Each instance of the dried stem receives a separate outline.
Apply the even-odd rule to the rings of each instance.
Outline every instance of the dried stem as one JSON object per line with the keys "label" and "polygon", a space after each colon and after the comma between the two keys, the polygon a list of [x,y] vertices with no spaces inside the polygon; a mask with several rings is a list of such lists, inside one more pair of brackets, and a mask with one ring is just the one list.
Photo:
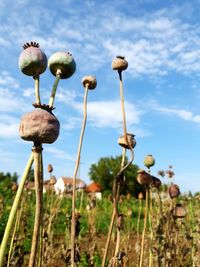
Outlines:
{"label": "dried stem", "polygon": [[142,235],[141,248],[140,260],[140,264],[139,267],[142,267],[143,262],[144,250],[144,243],[145,239],[146,227],[147,223],[148,211],[148,200],[149,196],[148,195],[148,190],[150,189],[146,189],[146,202],[145,209],[144,220],[143,231]]}
{"label": "dried stem", "polygon": [[6,248],[8,243],[8,241],[12,227],[13,225],[17,210],[18,210],[19,204],[23,190],[24,186],[26,180],[32,165],[33,161],[33,154],[32,152],[28,161],[21,179],[15,199],[13,204],[11,210],[8,220],[5,230],[1,245],[0,250],[0,267],[4,266],[3,265],[3,261],[5,253]]}
{"label": "dried stem", "polygon": [[77,157],[74,174],[73,181],[72,201],[72,210],[71,229],[71,266],[74,267],[75,265],[75,201],[76,197],[75,195],[76,183],[76,179],[80,162],[81,149],[82,147],[84,133],[86,124],[87,114],[87,101],[88,89],[88,85],[86,84],[84,99],[84,115],[81,133],[80,136],[79,144],[78,148]]}
{"label": "dried stem", "polygon": [[61,78],[60,74],[62,73],[58,70],[56,74],[56,78],[52,89],[51,94],[49,101],[49,107],[53,107],[54,102],[57,89],[58,84]]}
{"label": "dried stem", "polygon": [[41,187],[43,179],[43,175],[41,171],[42,170],[41,165],[41,161],[42,149],[41,145],[39,146],[35,146],[33,147],[34,161],[34,175],[35,185],[36,203],[35,218],[33,234],[32,241],[31,252],[29,260],[29,267],[32,267],[36,266],[37,260],[37,251],[39,243],[40,231],[41,222],[42,216],[42,200],[43,188]]}

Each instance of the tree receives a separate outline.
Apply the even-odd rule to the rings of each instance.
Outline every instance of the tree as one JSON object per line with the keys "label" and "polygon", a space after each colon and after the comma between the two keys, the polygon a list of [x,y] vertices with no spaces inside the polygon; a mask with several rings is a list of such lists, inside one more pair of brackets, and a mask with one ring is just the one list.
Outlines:
{"label": "tree", "polygon": [[[97,164],[93,164],[90,166],[89,175],[91,180],[98,183],[102,186],[103,191],[110,192],[112,191],[113,181],[120,169],[121,164],[122,156],[117,156],[115,157],[106,157],[100,158]],[[125,181],[121,188],[121,193],[125,194],[129,192],[135,195],[136,195],[141,191],[143,191],[143,189],[140,184],[139,185],[136,179],[137,173],[137,172],[139,168],[137,165],[133,164],[132,163],[124,173],[125,177]],[[127,159],[126,157],[126,161],[127,163]]]}

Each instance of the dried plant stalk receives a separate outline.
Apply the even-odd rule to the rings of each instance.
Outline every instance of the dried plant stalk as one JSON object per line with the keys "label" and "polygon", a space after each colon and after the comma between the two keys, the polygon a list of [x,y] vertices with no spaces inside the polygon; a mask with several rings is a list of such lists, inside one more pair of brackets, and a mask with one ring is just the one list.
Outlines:
{"label": "dried plant stalk", "polygon": [[74,267],[75,265],[75,207],[76,191],[75,193],[76,185],[76,180],[79,166],[80,162],[81,149],[82,147],[84,133],[86,124],[87,116],[87,100],[88,90],[88,86],[87,84],[85,88],[84,103],[84,115],[82,127],[80,137],[77,155],[77,158],[74,173],[73,182],[72,201],[72,210],[71,229],[71,266]]}
{"label": "dried plant stalk", "polygon": [[43,189],[41,185],[43,184],[43,176],[41,164],[42,147],[41,146],[36,146],[33,148],[34,160],[34,175],[35,185],[36,203],[35,218],[33,234],[32,241],[31,252],[29,260],[29,267],[32,267],[36,266],[37,258],[37,251],[39,243],[40,232],[40,228],[42,220],[42,199]]}

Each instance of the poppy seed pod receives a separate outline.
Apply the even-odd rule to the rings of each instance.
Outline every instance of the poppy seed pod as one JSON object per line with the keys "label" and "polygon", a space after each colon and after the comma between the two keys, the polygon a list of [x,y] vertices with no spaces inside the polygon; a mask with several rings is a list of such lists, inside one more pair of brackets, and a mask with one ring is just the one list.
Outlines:
{"label": "poppy seed pod", "polygon": [[53,166],[50,164],[49,163],[47,169],[49,173],[52,173],[53,171]]}
{"label": "poppy seed pod", "polygon": [[138,199],[142,200],[144,197],[142,192],[141,191],[138,195]]}
{"label": "poppy seed pod", "polygon": [[138,170],[138,173],[136,178],[139,184],[146,185],[144,186],[149,186],[151,185],[153,181],[152,176],[143,170],[141,169],[142,170]]}
{"label": "poppy seed pod", "polygon": [[14,191],[14,192],[18,190],[18,186],[17,183],[13,183],[12,187],[12,191]]}
{"label": "poppy seed pod", "polygon": [[47,66],[47,58],[44,52],[39,48],[39,44],[35,42],[30,42],[32,43],[27,43],[23,46],[24,50],[21,53],[19,57],[19,65],[20,69],[25,75],[32,76],[37,76],[41,74],[46,70]]}
{"label": "poppy seed pod", "polygon": [[71,77],[74,73],[76,69],[76,64],[72,55],[71,54],[71,53],[63,51],[60,51],[55,53],[49,58],[48,62],[48,66],[52,74],[55,76],[59,73],[60,74],[60,78],[63,79]]}
{"label": "poppy seed pod", "polygon": [[175,218],[184,218],[185,217],[187,213],[185,208],[180,204],[175,205],[177,206],[172,210],[172,212]]}
{"label": "poppy seed pod", "polygon": [[146,156],[144,160],[144,165],[148,168],[152,167],[153,165],[154,167],[155,161],[155,160],[152,155],[151,156],[150,154]]}
{"label": "poppy seed pod", "polygon": [[125,57],[121,56],[117,56],[115,57],[117,58],[113,59],[112,64],[112,69],[115,70],[121,71],[126,70],[128,66],[128,62],[126,61]]}
{"label": "poppy seed pod", "polygon": [[118,144],[123,147],[127,149],[133,149],[136,145],[136,140],[134,138],[135,135],[128,133],[126,134],[127,140],[126,140],[125,136],[122,136],[118,138]]}
{"label": "poppy seed pod", "polygon": [[60,125],[60,124],[57,118],[51,113],[43,109],[39,108],[38,108],[33,111],[25,114],[21,119],[19,128],[20,136],[23,139],[28,141],[32,141],[36,144],[46,143],[50,144],[54,142],[55,142],[59,135]]}
{"label": "poppy seed pod", "polygon": [[85,76],[84,78],[83,76],[82,83],[85,88],[86,88],[87,85],[88,87],[88,89],[92,90],[96,88],[97,82],[96,78],[93,76]]}
{"label": "poppy seed pod", "polygon": [[55,176],[52,176],[50,179],[49,183],[50,185],[54,185],[57,181]]}
{"label": "poppy seed pod", "polygon": [[171,198],[175,198],[179,196],[180,195],[180,191],[179,186],[175,184],[171,184],[168,189],[169,194]]}
{"label": "poppy seed pod", "polygon": [[160,187],[162,183],[161,183],[160,179],[156,178],[158,177],[151,176],[153,180],[152,184],[151,185],[151,186],[156,188],[159,189],[159,187]]}

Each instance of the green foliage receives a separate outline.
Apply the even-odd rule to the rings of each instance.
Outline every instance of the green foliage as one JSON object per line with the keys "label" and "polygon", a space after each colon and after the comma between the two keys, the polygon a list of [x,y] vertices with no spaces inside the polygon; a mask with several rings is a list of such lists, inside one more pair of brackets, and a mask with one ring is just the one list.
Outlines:
{"label": "green foliage", "polygon": [[[117,156],[115,157],[108,157],[100,158],[97,164],[92,164],[90,168],[89,173],[90,179],[100,184],[102,187],[104,193],[107,194],[112,192],[113,181],[120,169],[122,158],[122,156]],[[135,195],[137,195],[140,191],[144,191],[140,184],[136,181],[137,172],[139,168],[136,164],[131,164],[125,172],[125,181],[122,187],[121,188],[121,194],[125,194],[129,192]],[[127,162],[127,157],[125,161]]]}

